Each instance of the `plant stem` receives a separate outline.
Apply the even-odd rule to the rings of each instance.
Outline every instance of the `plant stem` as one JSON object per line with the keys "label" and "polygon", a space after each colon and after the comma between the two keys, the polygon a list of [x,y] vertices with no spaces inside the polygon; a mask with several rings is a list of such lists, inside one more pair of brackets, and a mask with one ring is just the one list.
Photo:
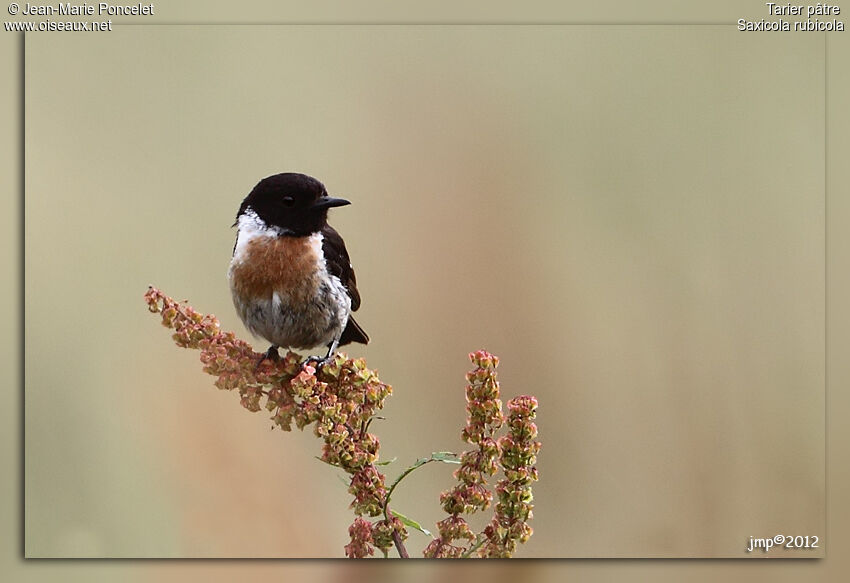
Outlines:
{"label": "plant stem", "polygon": [[395,545],[400,557],[404,559],[409,558],[409,555],[404,545],[398,530],[392,529],[392,537]]}
{"label": "plant stem", "polygon": [[389,501],[394,490],[403,479],[415,470],[431,462],[438,461],[444,463],[459,464],[460,461],[446,456],[455,456],[455,454],[448,452],[433,452],[430,457],[418,459],[414,464],[403,471],[401,475],[391,484],[384,501],[384,517],[389,520]]}
{"label": "plant stem", "polygon": [[480,538],[477,542],[461,555],[461,558],[469,558],[476,550],[482,546],[487,539],[485,536],[480,536]]}
{"label": "plant stem", "polygon": [[415,470],[433,460],[424,458],[419,460],[412,466],[406,469],[391,485],[386,496],[384,506],[384,515],[389,521],[389,501],[394,490],[402,480],[402,479]]}
{"label": "plant stem", "polygon": [[[434,461],[439,461],[445,463],[461,463],[454,459],[447,458],[448,455],[455,456],[450,452],[438,452],[433,454],[428,458],[420,458],[410,467],[405,470],[391,485],[384,499],[384,515],[386,520],[390,521],[390,511],[389,504],[391,496],[394,490],[403,479],[412,472],[422,466]],[[398,531],[393,529],[392,537],[399,554],[401,558],[409,558],[409,556]]]}

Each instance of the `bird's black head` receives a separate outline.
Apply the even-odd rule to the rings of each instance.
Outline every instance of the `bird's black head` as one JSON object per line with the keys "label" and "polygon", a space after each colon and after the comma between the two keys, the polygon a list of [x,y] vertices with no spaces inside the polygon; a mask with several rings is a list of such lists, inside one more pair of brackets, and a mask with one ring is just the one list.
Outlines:
{"label": "bird's black head", "polygon": [[305,236],[319,231],[325,226],[329,208],[351,204],[346,199],[329,197],[323,184],[310,176],[297,173],[282,173],[265,178],[258,183],[243,201],[237,215],[237,222],[242,215],[252,210],[267,225],[277,227],[294,236]]}

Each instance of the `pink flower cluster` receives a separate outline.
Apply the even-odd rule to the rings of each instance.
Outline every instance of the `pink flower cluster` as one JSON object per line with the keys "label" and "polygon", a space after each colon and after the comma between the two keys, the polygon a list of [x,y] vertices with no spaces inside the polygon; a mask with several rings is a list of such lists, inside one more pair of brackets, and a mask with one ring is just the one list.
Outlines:
{"label": "pink flower cluster", "polygon": [[[151,286],[144,297],[151,312],[160,313],[163,325],[174,330],[173,338],[178,346],[200,350],[205,372],[217,377],[216,386],[225,390],[237,390],[243,407],[254,413],[264,408],[271,412],[274,425],[289,432],[293,424],[300,429],[313,425],[314,434],[323,440],[322,460],[347,472],[351,477],[349,492],[354,498],[350,506],[358,517],[350,529],[353,543],[345,548],[349,556],[365,556],[374,552],[373,544],[384,550],[389,547],[387,528],[395,529],[403,540],[407,535],[404,525],[396,519],[380,521],[373,525],[359,516],[379,516],[383,511],[387,492],[384,475],[376,468],[380,444],[377,437],[367,431],[370,421],[392,392],[392,388],[379,380],[375,372],[367,368],[363,359],[348,359],[340,353],[318,372],[311,366],[302,367],[300,355],[290,352],[277,362],[269,360],[259,361],[262,355],[255,353],[249,344],[236,338],[232,332],[221,332],[218,320],[213,315],[201,315],[185,303],[179,303]],[[374,540],[371,531],[374,527],[377,531]],[[365,535],[366,524],[370,535]]]}
{"label": "pink flower cluster", "polygon": [[[442,507],[449,516],[436,524],[439,534],[425,549],[424,556],[431,558],[460,558],[467,550],[466,545],[476,538],[462,514],[469,514],[489,508],[493,494],[487,489],[487,479],[498,471],[497,461],[499,453],[498,445],[493,436],[503,423],[498,383],[495,370],[498,364],[498,358],[484,351],[478,351],[468,355],[476,368],[467,374],[466,400],[467,422],[461,433],[462,439],[478,448],[461,454],[461,466],[453,474],[459,481],[455,487],[442,493],[440,499]],[[453,544],[459,540],[461,544]]]}
{"label": "pink flower cluster", "polygon": [[480,551],[482,557],[510,557],[515,551],[518,543],[525,543],[534,532],[527,522],[532,518],[533,498],[531,484],[538,479],[538,473],[535,463],[541,444],[535,440],[537,436],[537,428],[534,422],[538,405],[536,397],[523,395],[508,401],[508,434],[499,439],[500,459],[505,478],[497,483],[496,490],[498,498],[493,519],[484,531],[487,541]]}
{"label": "pink flower cluster", "polygon": [[[222,332],[214,315],[203,315],[150,286],[144,297],[150,311],[161,315],[163,325],[175,331],[172,336],[179,347],[199,349],[204,371],[216,377],[215,385],[220,389],[238,391],[241,405],[249,411],[269,410],[274,425],[286,431],[312,426],[314,434],[323,441],[321,460],[350,474],[349,490],[356,519],[349,528],[350,543],[344,547],[346,556],[356,559],[374,555],[376,547],[385,555],[394,544],[402,557],[408,557],[403,542],[408,536],[405,523],[420,529],[418,524],[403,516],[404,522],[390,511],[385,476],[377,469],[380,445],[378,437],[368,432],[369,425],[392,391],[361,359],[349,359],[340,353],[317,372],[313,366],[302,366],[302,357],[289,351],[280,361],[266,360],[231,332]],[[466,377],[467,422],[461,434],[463,440],[476,447],[460,455],[460,466],[454,473],[458,485],[440,495],[440,502],[448,517],[437,523],[438,537],[432,540],[423,553],[427,557],[460,557],[475,554],[484,557],[508,557],[531,536],[532,500],[531,484],[537,480],[536,457],[540,447],[535,422],[537,402],[533,396],[521,396],[509,401],[507,418],[503,415],[496,372],[498,358],[482,350],[469,355],[475,367]],[[498,498],[492,519],[482,533],[475,535],[462,515],[490,508],[494,495],[487,487],[488,479],[501,470],[505,476],[494,489]],[[403,473],[391,488],[395,487],[407,473],[429,461],[445,461],[434,454]],[[507,425],[507,435],[495,438],[502,425]],[[384,517],[373,522],[362,517]]]}
{"label": "pink flower cluster", "polygon": [[[508,434],[496,440],[495,435],[505,422],[496,372],[498,358],[485,351],[478,351],[468,355],[476,368],[467,374],[467,423],[461,435],[465,442],[478,446],[461,454],[461,467],[453,474],[458,480],[458,485],[440,495],[443,508],[449,516],[436,524],[439,534],[425,549],[424,556],[431,558],[454,558],[470,556],[475,550],[479,556],[511,556],[516,548],[516,543],[527,541],[532,531],[526,521],[531,518],[531,482],[537,480],[536,457],[540,444],[534,440],[537,434],[536,426],[531,421],[534,417],[537,404],[535,397],[521,396],[509,401]],[[470,514],[490,507],[494,495],[487,487],[487,482],[501,468],[506,477],[497,484],[496,491],[499,498],[493,518],[481,535],[475,535],[461,514]]]}
{"label": "pink flower cluster", "polygon": [[372,524],[368,521],[358,516],[349,528],[349,534],[351,542],[345,546],[345,553],[348,558],[364,558],[374,554],[374,543],[372,535]]}

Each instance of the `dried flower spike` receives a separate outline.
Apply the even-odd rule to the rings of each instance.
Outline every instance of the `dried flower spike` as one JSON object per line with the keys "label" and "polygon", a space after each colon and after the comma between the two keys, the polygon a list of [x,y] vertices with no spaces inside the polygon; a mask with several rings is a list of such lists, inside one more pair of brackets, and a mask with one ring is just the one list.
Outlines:
{"label": "dried flower spike", "polygon": [[[531,484],[537,480],[536,457],[540,449],[535,422],[537,399],[523,395],[508,402],[508,418],[504,417],[496,371],[498,358],[483,350],[469,354],[475,368],[466,376],[467,422],[460,435],[474,448],[461,454],[459,460],[450,452],[438,452],[420,460],[400,475],[388,490],[385,477],[378,469],[380,443],[377,437],[367,431],[372,420],[392,391],[361,359],[350,359],[339,353],[318,372],[311,366],[301,367],[302,357],[289,351],[280,361],[260,360],[261,355],[231,332],[222,332],[214,315],[203,315],[150,286],[144,298],[151,312],[161,314],[162,324],[174,331],[172,337],[178,346],[199,350],[204,372],[215,376],[218,389],[238,391],[241,405],[250,412],[269,411],[273,425],[287,431],[311,426],[315,435],[323,440],[321,460],[350,474],[349,491],[353,498],[350,506],[357,516],[349,528],[350,543],[344,547],[346,556],[356,559],[374,555],[376,547],[385,555],[394,544],[402,558],[408,556],[403,542],[408,536],[405,524],[430,534],[416,522],[389,509],[391,492],[408,473],[432,460],[461,464],[454,474],[458,483],[439,497],[448,517],[437,523],[438,534],[423,551],[426,557],[462,557],[476,554],[486,557],[508,557],[531,536],[532,500]],[[476,535],[462,515],[490,508],[494,497],[487,485],[488,479],[501,469],[505,477],[495,487],[497,499],[494,516],[483,532]],[[380,516],[384,518],[373,523],[362,516]],[[496,433],[506,424],[507,435],[496,437]]]}
{"label": "dried flower spike", "polygon": [[349,533],[351,541],[345,548],[345,553],[348,558],[363,558],[374,554],[374,550],[372,534],[372,527],[370,523],[362,518],[357,517],[354,522],[349,528]]}
{"label": "dried flower spike", "polygon": [[508,401],[508,434],[498,439],[501,452],[500,460],[505,476],[497,485],[496,490],[498,498],[493,519],[485,529],[486,543],[479,551],[482,557],[511,557],[515,551],[518,543],[525,543],[534,531],[527,522],[532,518],[533,498],[531,484],[538,479],[536,459],[541,443],[535,440],[537,436],[537,428],[534,422],[538,403],[535,397],[523,395]]}
{"label": "dried flower spike", "polygon": [[[340,353],[318,373],[312,366],[301,367],[301,356],[291,352],[279,361],[263,360],[258,368],[261,355],[254,352],[251,346],[230,332],[223,333],[216,318],[211,315],[201,315],[185,303],[179,303],[151,286],[144,297],[151,312],[160,313],[163,325],[174,330],[173,337],[178,346],[200,350],[204,371],[216,377],[215,385],[220,389],[238,391],[241,405],[253,413],[264,409],[271,412],[274,425],[289,432],[293,423],[300,429],[312,425],[315,434],[323,440],[322,460],[347,472],[351,477],[349,491],[354,499],[351,505],[357,515],[377,516],[383,508],[386,495],[385,476],[376,469],[380,444],[376,436],[366,431],[372,417],[383,407],[384,401],[392,392],[391,387],[381,382],[375,372],[368,369],[362,359],[348,359]],[[359,519],[351,527],[352,543],[345,548],[348,556],[363,556],[375,552],[371,545],[371,527],[368,521]],[[406,536],[404,525],[393,523]]]}

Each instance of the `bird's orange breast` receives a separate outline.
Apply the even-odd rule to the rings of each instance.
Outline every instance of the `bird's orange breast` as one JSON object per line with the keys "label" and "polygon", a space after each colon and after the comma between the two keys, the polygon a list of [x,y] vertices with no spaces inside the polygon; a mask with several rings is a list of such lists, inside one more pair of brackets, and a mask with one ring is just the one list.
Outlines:
{"label": "bird's orange breast", "polygon": [[284,237],[259,237],[249,241],[238,257],[234,257],[230,273],[232,292],[246,300],[271,298],[275,292],[294,303],[307,302],[316,294],[320,283],[319,252],[311,237]]}

